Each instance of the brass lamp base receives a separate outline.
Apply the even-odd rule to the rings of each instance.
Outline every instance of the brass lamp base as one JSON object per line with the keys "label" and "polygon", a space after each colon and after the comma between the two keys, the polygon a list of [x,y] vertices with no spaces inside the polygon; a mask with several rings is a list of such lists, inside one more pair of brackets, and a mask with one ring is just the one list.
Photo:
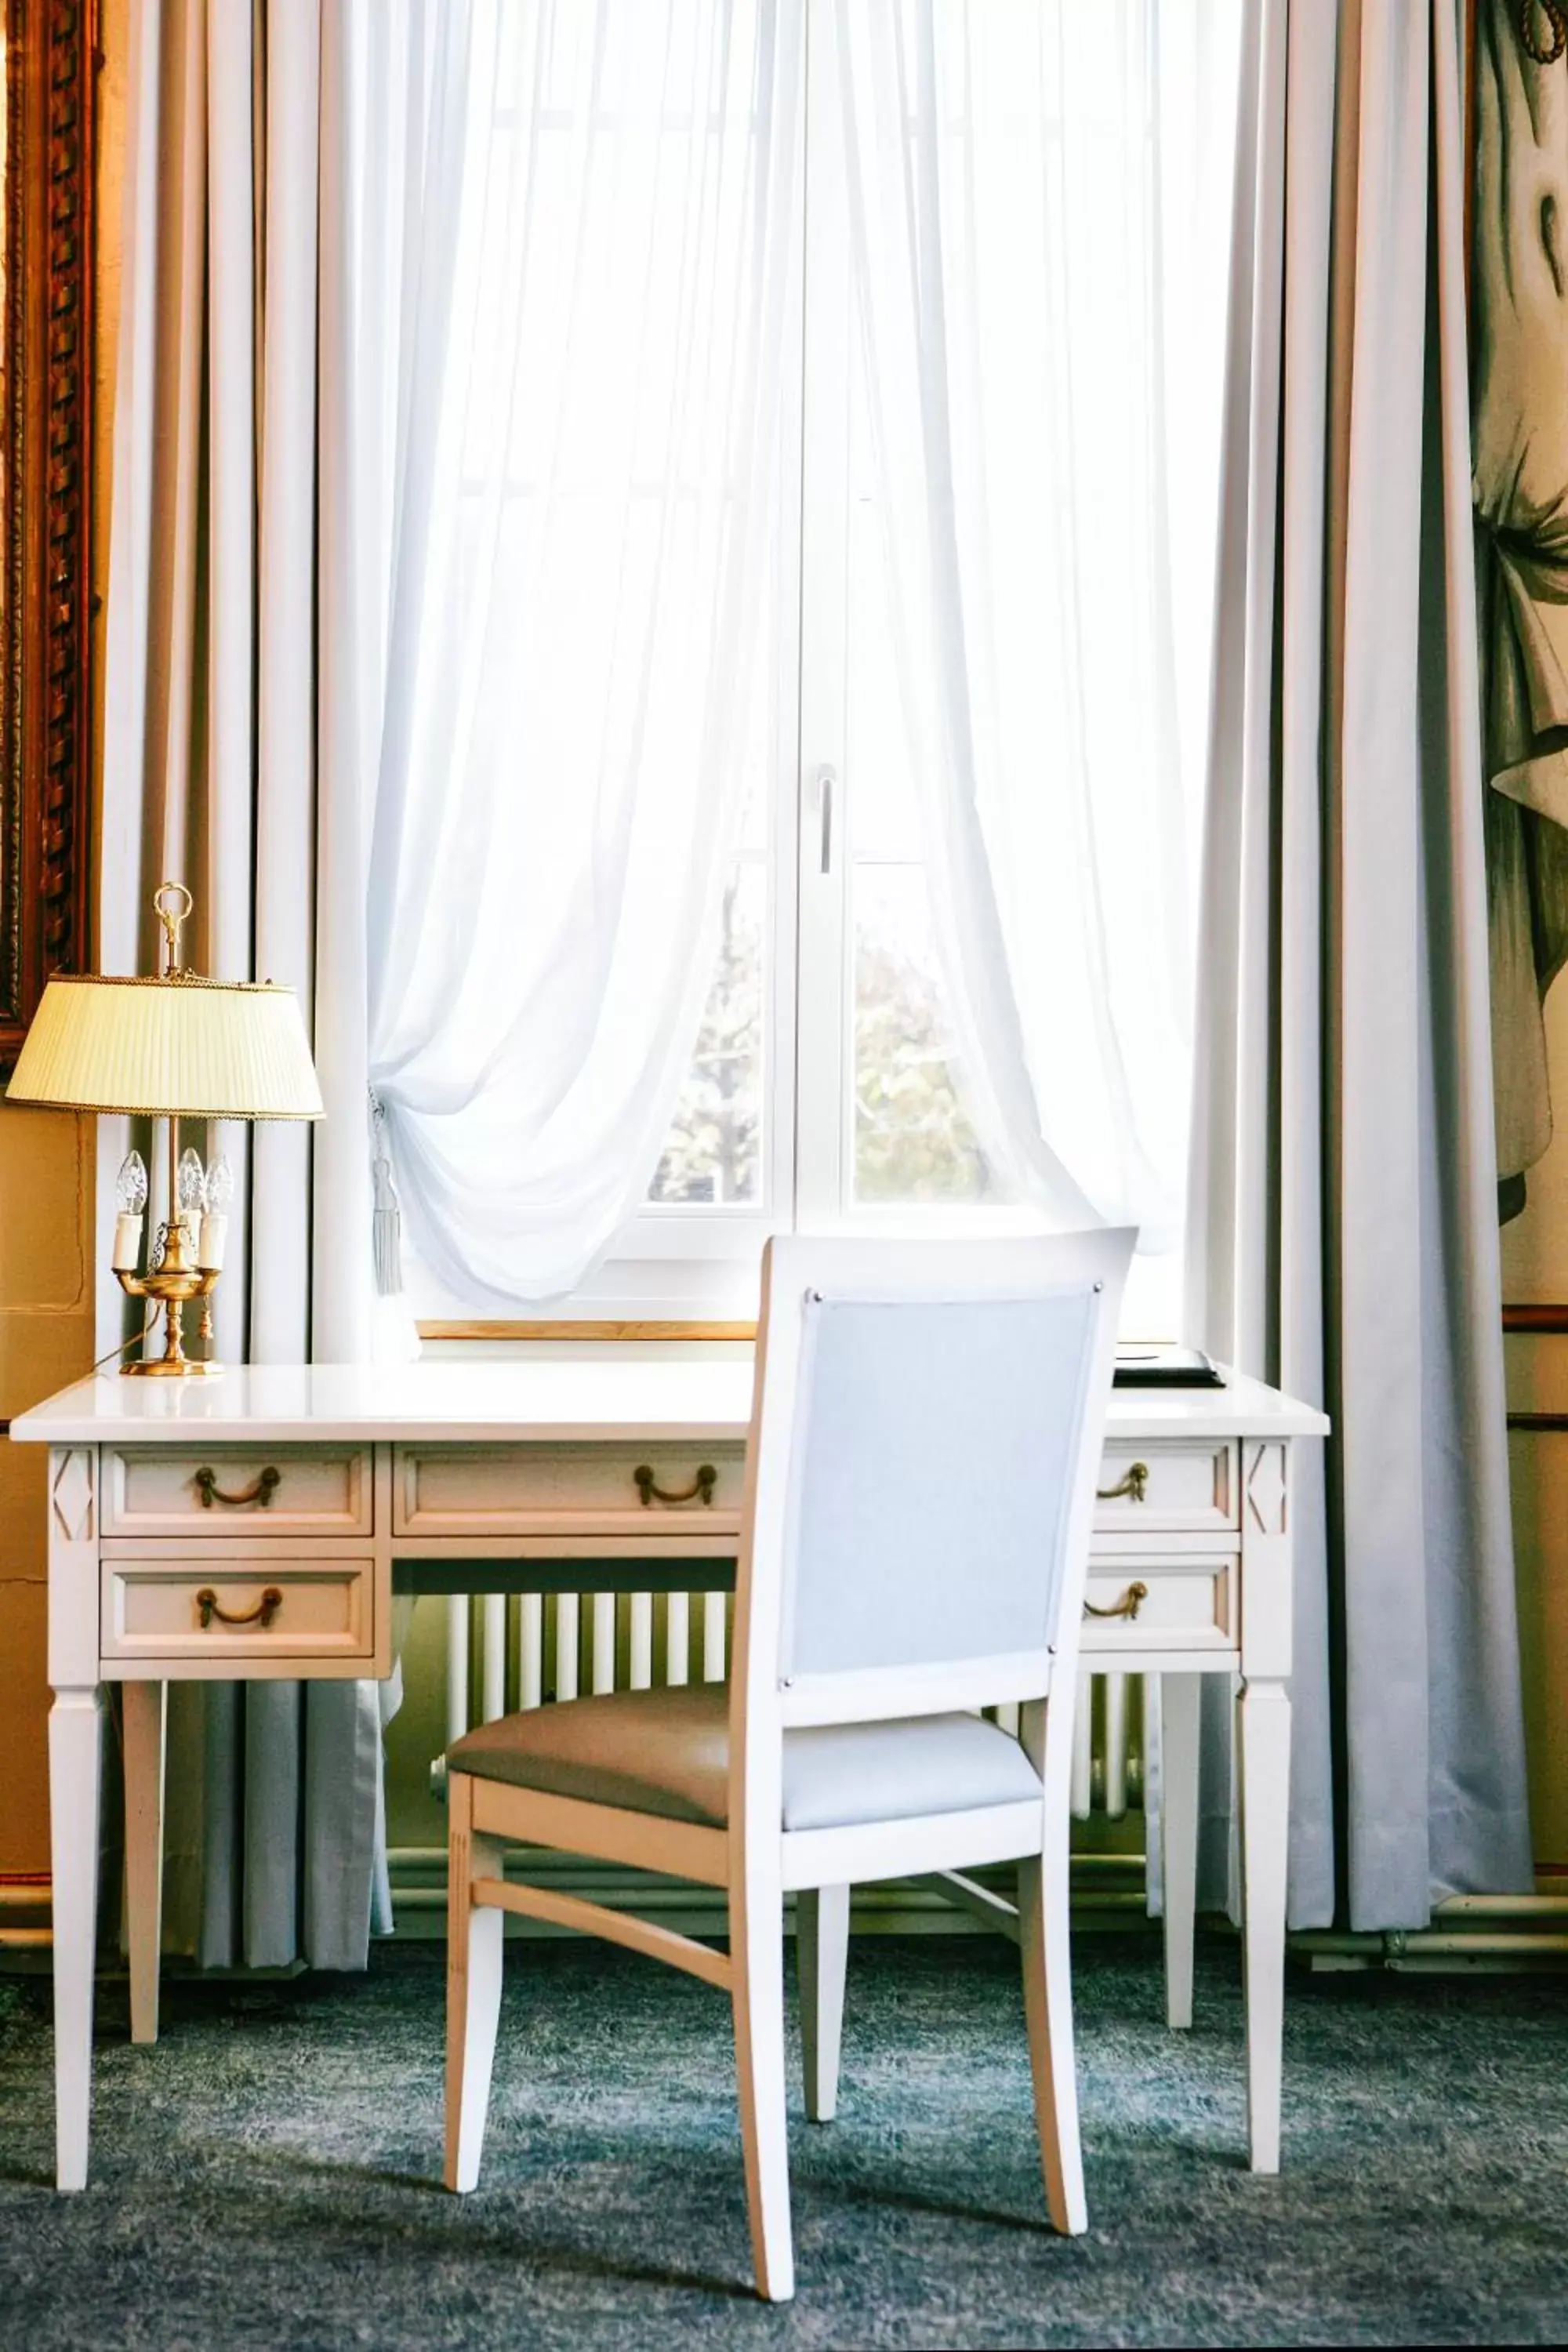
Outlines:
{"label": "brass lamp base", "polygon": [[199,1267],[187,1256],[184,1224],[176,1219],[170,1230],[161,1265],[144,1276],[116,1269],[116,1277],[128,1296],[152,1299],[163,1313],[164,1349],[162,1356],[139,1359],[121,1365],[121,1376],[171,1379],[208,1378],[220,1374],[225,1367],[208,1359],[193,1360],[184,1355],[181,1317],[186,1300],[211,1296],[219,1279],[218,1269]]}
{"label": "brass lamp base", "polygon": [[121,1367],[121,1376],[188,1379],[217,1376],[226,1369],[221,1363],[211,1360],[195,1360],[182,1354],[173,1360],[167,1357],[141,1359],[127,1362]]}
{"label": "brass lamp base", "polygon": [[[178,1116],[167,1118],[167,1220],[157,1229],[144,1276],[116,1264],[115,1276],[126,1295],[153,1302],[163,1314],[164,1346],[163,1355],[121,1363],[121,1376],[168,1379],[209,1378],[221,1374],[224,1366],[208,1359],[193,1360],[185,1356],[183,1341],[183,1310],[188,1300],[210,1298],[219,1280],[225,1224],[221,1213],[209,1218],[205,1177],[199,1183],[202,1213],[197,1217],[194,1202],[182,1201]],[[165,912],[158,903],[168,891],[184,898],[186,913],[191,903],[182,886],[165,884],[154,902],[169,929],[169,972],[179,980],[177,932],[180,916]],[[141,1210],[147,1190],[143,1171],[140,1200],[130,1210],[133,1260],[141,1224]],[[203,1337],[210,1341],[212,1331],[210,1310],[204,1316]],[[128,1220],[123,1216],[116,1225],[117,1242]],[[216,1235],[216,1244],[208,1240],[209,1226]]]}

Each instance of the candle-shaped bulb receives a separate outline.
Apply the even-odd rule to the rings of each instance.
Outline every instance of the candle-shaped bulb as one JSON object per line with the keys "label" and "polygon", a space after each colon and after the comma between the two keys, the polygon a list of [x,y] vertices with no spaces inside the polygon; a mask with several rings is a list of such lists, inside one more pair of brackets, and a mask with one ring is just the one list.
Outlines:
{"label": "candle-shaped bulb", "polygon": [[149,1190],[146,1169],[138,1152],[132,1150],[121,1165],[116,1185],[117,1215],[111,1264],[116,1272],[134,1273],[140,1255],[142,1217]]}
{"label": "candle-shaped bulb", "polygon": [[177,1175],[177,1205],[183,1216],[193,1216],[199,1213],[204,1204],[205,1180],[201,1160],[193,1147],[187,1147],[180,1160]]}
{"label": "candle-shaped bulb", "polygon": [[219,1215],[226,1214],[232,1199],[234,1188],[233,1171],[226,1154],[221,1153],[206,1170],[205,1183],[205,1205],[210,1213]]}
{"label": "candle-shaped bulb", "polygon": [[116,1202],[119,1213],[140,1216],[144,1210],[149,1190],[147,1171],[139,1152],[132,1150],[124,1160],[119,1171],[116,1187]]}
{"label": "candle-shaped bulb", "polygon": [[232,1171],[226,1156],[220,1154],[206,1171],[204,1186],[204,1208],[197,1238],[197,1265],[205,1272],[221,1270],[224,1261],[228,1206],[235,1188]]}

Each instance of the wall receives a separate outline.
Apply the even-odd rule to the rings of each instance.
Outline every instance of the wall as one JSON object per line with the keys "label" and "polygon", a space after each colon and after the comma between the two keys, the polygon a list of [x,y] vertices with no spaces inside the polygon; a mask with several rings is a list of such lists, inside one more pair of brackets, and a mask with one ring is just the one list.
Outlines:
{"label": "wall", "polygon": [[[85,1370],[92,1351],[92,1291],[87,1249],[93,1141],[87,1122],[70,1115],[0,1108],[0,1417],[10,1418]],[[47,1702],[44,1649],[47,1566],[44,1508],[45,1456],[0,1439],[0,1874],[42,1870],[48,1866],[44,1726]]]}
{"label": "wall", "polygon": [[[0,1419],[9,1419],[85,1371],[92,1358],[94,1325],[91,1245],[93,1122],[68,1115],[7,1108],[0,1102]],[[0,1876],[45,1871],[48,1864],[45,1653],[46,1539],[44,1508],[45,1461],[35,1448],[19,1448],[0,1437]],[[107,574],[112,365],[118,316],[124,100],[129,0],[99,0],[100,77],[94,484],[93,583],[99,598],[94,742],[101,747],[102,604]]]}
{"label": "wall", "polygon": [[[1531,1823],[1538,1868],[1552,1877],[1568,1877],[1568,1432],[1515,1431],[1510,1440],[1522,1676],[1530,1759]],[[1503,1297],[1512,1305],[1568,1303],[1568,977],[1556,982],[1545,1003],[1550,1079],[1557,1130],[1552,1147],[1528,1174],[1528,1207],[1502,1231]],[[1568,1415],[1568,1336],[1515,1334],[1506,1340],[1510,1411]]]}

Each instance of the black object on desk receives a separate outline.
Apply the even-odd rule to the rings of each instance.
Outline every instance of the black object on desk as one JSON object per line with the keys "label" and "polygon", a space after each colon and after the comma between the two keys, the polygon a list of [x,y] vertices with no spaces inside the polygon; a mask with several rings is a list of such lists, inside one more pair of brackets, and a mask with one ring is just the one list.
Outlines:
{"label": "black object on desk", "polygon": [[1206,1354],[1195,1349],[1169,1345],[1142,1347],[1131,1344],[1118,1349],[1112,1385],[1120,1388],[1224,1389],[1226,1379]]}

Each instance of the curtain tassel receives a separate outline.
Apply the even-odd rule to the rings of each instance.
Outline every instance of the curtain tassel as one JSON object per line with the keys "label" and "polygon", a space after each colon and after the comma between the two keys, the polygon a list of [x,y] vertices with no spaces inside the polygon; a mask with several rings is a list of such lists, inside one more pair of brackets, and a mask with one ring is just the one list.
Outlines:
{"label": "curtain tassel", "polygon": [[393,1180],[391,1162],[387,1151],[384,1110],[373,1090],[370,1098],[375,1143],[373,1160],[373,1248],[375,1285],[378,1295],[387,1297],[400,1295],[403,1290],[400,1207]]}

